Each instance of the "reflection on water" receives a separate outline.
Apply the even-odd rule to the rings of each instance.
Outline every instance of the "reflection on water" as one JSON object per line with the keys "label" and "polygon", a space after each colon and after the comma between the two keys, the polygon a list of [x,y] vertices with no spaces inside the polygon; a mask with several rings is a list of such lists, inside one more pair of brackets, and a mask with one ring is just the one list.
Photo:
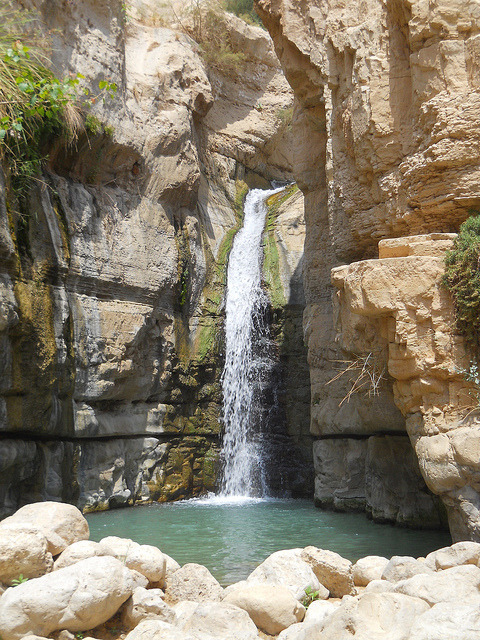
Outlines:
{"label": "reflection on water", "polygon": [[97,541],[109,535],[131,538],[142,544],[155,545],[181,563],[194,562],[205,565],[222,584],[226,585],[243,579],[266,557],[277,550],[312,545],[334,551],[353,561],[367,555],[382,555],[388,557],[395,555],[423,556],[437,548],[451,544],[448,532],[410,530],[371,522],[362,514],[347,514],[323,511],[314,507],[310,501],[295,500],[213,497],[91,514],[87,516],[92,539]]}

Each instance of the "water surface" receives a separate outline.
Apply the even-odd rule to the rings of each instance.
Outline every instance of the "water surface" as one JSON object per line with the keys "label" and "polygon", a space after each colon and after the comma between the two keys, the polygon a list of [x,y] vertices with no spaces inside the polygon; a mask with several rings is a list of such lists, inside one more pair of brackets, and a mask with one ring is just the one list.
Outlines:
{"label": "water surface", "polygon": [[248,499],[214,499],[193,500],[124,509],[87,515],[92,540],[98,541],[109,535],[131,538],[139,543],[157,546],[180,563],[195,562],[207,566],[223,586],[243,579],[262,561],[274,551],[310,545],[332,550],[353,561],[367,555],[380,555],[388,557],[396,555],[424,556],[432,550],[451,544],[448,532],[412,530],[374,523],[361,514],[346,514],[319,510],[308,500]]}

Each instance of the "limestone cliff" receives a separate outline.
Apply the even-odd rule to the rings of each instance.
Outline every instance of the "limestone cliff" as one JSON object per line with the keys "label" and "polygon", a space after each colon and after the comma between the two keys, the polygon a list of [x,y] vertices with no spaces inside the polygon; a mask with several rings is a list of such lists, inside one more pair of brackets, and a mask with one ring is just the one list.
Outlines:
{"label": "limestone cliff", "polygon": [[[461,340],[455,333],[448,294],[439,286],[443,251],[449,237],[399,241],[403,252],[375,262],[378,241],[384,238],[455,231],[479,200],[480,95],[479,90],[480,10],[477,2],[469,0],[400,0],[348,3],[332,0],[297,2],[290,0],[257,0],[258,9],[273,38],[277,54],[296,96],[294,172],[305,197],[307,231],[304,264],[307,307],[304,320],[312,385],[312,432],[315,436],[317,500],[343,508],[365,507],[378,517],[408,522],[440,523],[435,502],[422,484],[414,456],[407,466],[405,422],[422,474],[431,490],[443,497],[454,537],[478,537],[477,430],[458,421],[466,411],[460,396],[466,385],[458,371],[466,362]],[[390,375],[382,375],[376,393],[352,395],[349,402],[342,402],[354,381],[348,374],[336,378],[339,370],[375,354],[376,365]],[[358,260],[363,261],[334,271],[335,311],[332,302],[331,268]],[[371,486],[391,487],[380,500],[371,497]],[[401,473],[404,483],[393,480],[401,462],[410,469]],[[420,492],[426,496],[413,508],[409,497]]]}
{"label": "limestone cliff", "polygon": [[38,9],[52,38],[53,65],[58,74],[81,73],[94,94],[100,80],[107,78],[118,85],[117,96],[91,108],[98,130],[82,135],[75,147],[54,146],[40,185],[32,191],[27,210],[20,213],[6,173],[0,185],[0,432],[1,516],[24,502],[41,499],[74,501],[87,510],[190,496],[214,487],[216,473],[220,409],[219,377],[222,365],[222,302],[226,259],[240,216],[245,184],[268,184],[269,179],[292,179],[288,155],[291,133],[278,115],[292,105],[292,93],[279,68],[268,33],[231,16],[224,22],[246,57],[241,73],[226,73],[206,66],[198,46],[182,29],[171,27],[172,17],[156,13],[156,2],[136,2],[129,5],[113,0],[106,2],[52,0],[20,3]]}

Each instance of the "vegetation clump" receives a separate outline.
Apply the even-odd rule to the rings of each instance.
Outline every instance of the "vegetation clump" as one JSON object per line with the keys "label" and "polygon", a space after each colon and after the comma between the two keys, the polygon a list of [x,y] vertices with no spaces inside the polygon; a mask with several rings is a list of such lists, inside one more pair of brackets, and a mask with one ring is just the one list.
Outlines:
{"label": "vegetation clump", "polygon": [[261,20],[255,9],[253,0],[225,0],[224,5],[225,10],[236,15],[244,20],[245,22],[263,27]]}
{"label": "vegetation clump", "polygon": [[246,59],[245,53],[237,49],[233,42],[227,25],[225,12],[219,0],[195,0],[190,8],[190,19],[182,28],[200,45],[200,51],[208,67],[229,75],[237,75],[245,63]]}
{"label": "vegetation clump", "polygon": [[445,271],[443,282],[453,296],[458,330],[464,335],[469,345],[478,357],[480,350],[480,213],[475,213],[462,224],[452,250],[447,253],[445,261]]}
{"label": "vegetation clump", "polygon": [[[36,178],[47,155],[47,150],[54,139],[60,138],[67,144],[72,143],[84,127],[84,117],[78,102],[79,85],[82,75],[74,74],[59,80],[48,67],[48,46],[39,29],[35,28],[35,18],[30,14],[17,10],[13,10],[4,2],[0,2],[0,159],[9,169],[13,189],[20,199],[25,196],[32,181]],[[91,96],[88,88],[82,91],[87,104],[93,103],[101,94],[113,95],[116,90],[115,84],[105,80],[99,84],[99,96]]]}

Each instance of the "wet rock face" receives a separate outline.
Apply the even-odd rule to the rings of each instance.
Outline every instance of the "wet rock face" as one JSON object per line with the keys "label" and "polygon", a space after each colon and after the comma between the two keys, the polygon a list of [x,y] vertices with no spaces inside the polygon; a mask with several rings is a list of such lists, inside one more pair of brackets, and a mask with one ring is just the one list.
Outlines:
{"label": "wet rock face", "polygon": [[[440,291],[426,303],[406,290],[409,278],[392,278],[388,282],[379,279],[380,271],[358,265],[378,295],[370,302],[366,289],[362,289],[363,300],[351,298],[332,308],[332,299],[340,295],[331,289],[330,270],[337,265],[376,257],[378,239],[393,238],[389,258],[413,255],[396,252],[395,237],[455,231],[479,200],[477,150],[480,138],[478,123],[480,100],[477,71],[480,13],[470,0],[410,3],[402,0],[386,3],[374,0],[361,4],[322,0],[301,4],[287,0],[257,0],[258,9],[275,42],[276,51],[299,104],[294,121],[296,179],[305,196],[306,236],[304,264],[306,305],[304,324],[308,346],[312,394],[312,433],[320,437],[349,435],[367,438],[377,433],[396,435],[405,430],[405,418],[422,474],[431,490],[441,494],[450,513],[450,525],[456,537],[476,536],[479,503],[476,489],[476,465],[468,462],[461,430],[457,437],[465,454],[460,463],[451,430],[464,402],[457,396],[463,384],[445,362],[463,367],[463,351],[452,329],[448,295]],[[380,366],[396,380],[393,394],[391,380],[381,381],[378,395],[358,396],[342,403],[355,377],[343,376],[327,385],[338,372],[335,361],[349,362],[376,353]],[[378,319],[390,314],[391,330],[403,336],[415,324],[422,337],[432,329],[441,332],[420,365],[413,340],[401,338],[394,339],[369,320],[373,303]],[[422,247],[416,266],[416,286],[435,281],[443,259],[426,253]],[[396,311],[388,311],[380,292],[389,290],[396,301]],[[327,496],[322,485],[322,499],[341,500],[335,488]],[[442,256],[448,237],[435,245]]]}
{"label": "wet rock face", "polygon": [[0,449],[0,489],[5,516],[24,501],[44,499],[73,501],[88,510],[185,497],[213,489],[217,470],[223,313],[222,302],[226,260],[239,219],[240,181],[261,182],[292,177],[287,151],[289,132],[277,114],[292,105],[292,93],[278,66],[268,34],[232,17],[226,21],[240,48],[250,51],[242,79],[207,69],[195,43],[181,31],[158,26],[151,14],[152,4],[137,2],[127,24],[117,2],[20,2],[40,10],[53,39],[53,63],[59,74],[80,73],[94,95],[104,76],[119,86],[115,97],[97,101],[88,112],[99,121],[99,131],[82,135],[74,148],[53,147],[42,187],[32,190],[26,215],[17,215],[17,202],[0,175],[0,432],[9,436]]}

